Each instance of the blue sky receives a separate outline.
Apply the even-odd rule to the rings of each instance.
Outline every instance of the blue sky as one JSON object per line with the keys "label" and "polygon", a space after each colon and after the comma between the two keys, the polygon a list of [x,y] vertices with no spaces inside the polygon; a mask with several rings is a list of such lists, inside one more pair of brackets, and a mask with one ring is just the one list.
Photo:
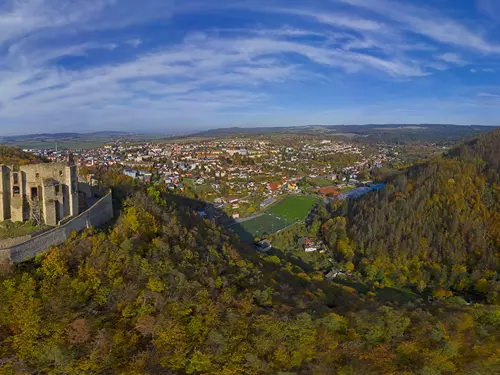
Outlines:
{"label": "blue sky", "polygon": [[118,130],[134,131],[179,132],[226,126],[274,126],[316,124],[406,123],[444,123],[500,125],[500,0],[320,0],[296,1],[266,0],[0,0],[0,135],[40,132]]}

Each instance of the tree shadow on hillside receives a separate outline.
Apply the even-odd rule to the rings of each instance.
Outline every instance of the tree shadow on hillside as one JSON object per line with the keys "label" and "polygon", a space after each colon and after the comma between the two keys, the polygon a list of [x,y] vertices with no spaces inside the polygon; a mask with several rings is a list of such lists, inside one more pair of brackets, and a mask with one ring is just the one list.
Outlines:
{"label": "tree shadow on hillside", "polygon": [[[235,239],[243,251],[241,255],[245,258],[251,257],[253,259],[260,254],[256,246],[254,246],[254,236],[250,233],[239,223],[234,219],[226,214],[219,205],[215,205],[211,203],[200,200],[172,194],[166,194],[162,197],[167,201],[167,204],[174,204],[180,207],[188,208],[197,213],[201,220],[208,220],[218,226],[224,227],[224,231]],[[265,253],[269,256],[276,256],[306,272],[315,272],[314,267],[298,257],[294,257],[286,253],[283,249],[273,248]]]}
{"label": "tree shadow on hillside", "polygon": [[[262,258],[262,253],[260,253],[254,242],[254,234],[248,232],[243,225],[228,215],[224,211],[222,206],[197,199],[182,196],[170,191],[162,193],[162,197],[167,203],[167,205],[173,205],[184,211],[194,212],[200,221],[208,220],[218,227],[223,227],[225,233],[231,237],[234,245],[240,250],[240,254],[243,259],[261,263],[264,268],[269,266],[261,259],[267,259],[267,257]],[[126,198],[133,195],[136,191],[140,191],[136,185],[122,184],[114,185],[113,195],[114,219],[104,227],[99,229],[105,231],[113,227],[123,211]],[[275,256],[305,272],[311,273],[315,271],[314,267],[298,257],[294,257],[286,251],[286,249],[273,248],[267,252],[267,256]]]}
{"label": "tree shadow on hillside", "polygon": [[302,259],[298,257],[293,256],[285,252],[285,250],[274,247],[270,250],[269,254],[271,255],[275,255],[282,259],[284,259],[288,262],[294,265],[299,267],[305,271],[308,272],[314,272],[315,270],[314,266],[313,265],[308,263]]}

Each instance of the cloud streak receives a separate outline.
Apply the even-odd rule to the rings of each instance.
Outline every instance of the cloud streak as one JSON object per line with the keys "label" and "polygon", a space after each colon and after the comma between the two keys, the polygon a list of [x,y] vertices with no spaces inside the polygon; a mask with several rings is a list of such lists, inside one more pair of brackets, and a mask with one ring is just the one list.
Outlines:
{"label": "cloud streak", "polygon": [[470,30],[469,28],[454,20],[444,16],[436,14],[424,8],[416,6],[388,0],[337,0],[355,7],[363,8],[396,22],[400,28],[404,29],[413,33],[421,35],[440,43],[449,44],[486,53],[500,53],[500,44],[490,41],[479,32]]}
{"label": "cloud streak", "polygon": [[439,55],[437,58],[442,61],[460,66],[464,66],[468,64],[468,62],[466,61],[457,54],[455,53],[448,53],[450,52]]}

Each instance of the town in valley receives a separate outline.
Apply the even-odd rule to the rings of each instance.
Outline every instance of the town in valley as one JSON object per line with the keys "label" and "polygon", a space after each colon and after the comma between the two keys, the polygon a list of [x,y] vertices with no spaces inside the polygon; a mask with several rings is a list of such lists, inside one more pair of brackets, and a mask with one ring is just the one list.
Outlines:
{"label": "town in valley", "polygon": [[[52,162],[63,162],[70,155],[77,163],[80,175],[94,187],[100,184],[99,175],[109,170],[137,184],[161,185],[165,191],[196,201],[194,209],[199,216],[216,222],[234,231],[242,241],[255,244],[260,251],[268,251],[279,234],[292,228],[302,226],[318,202],[326,203],[358,198],[364,195],[384,188],[384,181],[389,173],[446,151],[452,143],[440,140],[399,143],[389,140],[367,140],[362,137],[344,137],[329,133],[313,134],[298,134],[288,131],[279,132],[214,136],[199,136],[145,140],[130,139],[126,137],[109,140],[94,148],[64,148],[57,145],[40,149],[28,148],[22,150]],[[325,252],[324,244],[305,235],[298,237],[294,247],[305,252]]]}

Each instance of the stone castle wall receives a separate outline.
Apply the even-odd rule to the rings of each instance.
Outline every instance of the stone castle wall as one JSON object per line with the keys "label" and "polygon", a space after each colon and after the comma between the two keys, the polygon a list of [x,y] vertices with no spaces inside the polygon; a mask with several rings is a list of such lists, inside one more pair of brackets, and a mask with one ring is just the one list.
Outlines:
{"label": "stone castle wall", "polygon": [[30,234],[25,235],[17,237],[9,238],[4,238],[0,240],[0,249],[6,249],[25,242],[32,238],[34,236]]}
{"label": "stone castle wall", "polygon": [[113,217],[112,197],[111,192],[102,198],[86,211],[68,221],[68,222],[41,234],[33,237],[25,242],[8,248],[0,249],[0,263],[18,263],[30,258],[32,258],[38,254],[48,250],[52,246],[56,246],[62,243],[68,239],[73,231],[79,232],[88,227],[98,227],[103,225],[110,221]]}

